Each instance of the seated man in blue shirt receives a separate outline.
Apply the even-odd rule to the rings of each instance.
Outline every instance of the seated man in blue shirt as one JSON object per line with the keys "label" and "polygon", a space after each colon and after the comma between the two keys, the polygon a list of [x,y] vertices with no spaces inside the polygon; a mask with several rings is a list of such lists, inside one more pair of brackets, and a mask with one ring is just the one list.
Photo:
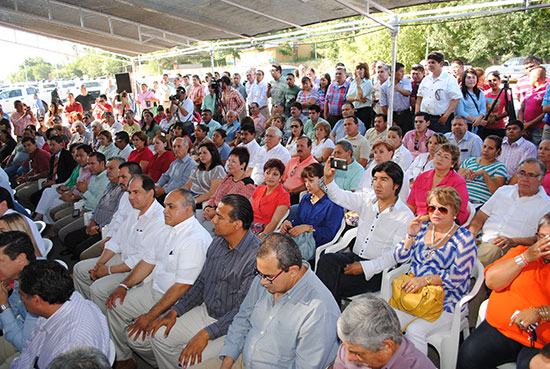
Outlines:
{"label": "seated man in blue shirt", "polygon": [[[0,326],[3,330],[3,335],[0,339],[0,367],[7,366],[18,356],[20,351],[26,346],[26,341],[28,336],[34,327],[37,317],[27,311],[22,301],[19,291],[19,285],[17,280],[22,269],[31,261],[36,259],[33,245],[31,240],[27,234],[17,231],[3,232],[0,242]],[[9,297],[4,282],[8,280],[16,280],[13,291]]]}
{"label": "seated man in blue shirt", "polygon": [[242,125],[237,121],[238,116],[236,112],[231,110],[226,113],[226,119],[227,123],[222,126],[226,133],[226,142],[231,146],[236,146],[231,144],[236,138],[236,133],[240,131]]}
{"label": "seated man in blue shirt", "polygon": [[188,140],[181,137],[179,137],[173,140],[173,152],[176,158],[170,165],[167,171],[163,174],[156,184],[155,189],[155,194],[159,201],[163,201],[166,194],[167,194],[175,189],[183,187],[188,181],[192,170],[196,163],[188,154],[189,146]]}
{"label": "seated man in blue shirt", "polygon": [[337,169],[334,178],[334,180],[340,189],[348,191],[356,191],[360,183],[365,170],[362,165],[355,160],[353,156],[353,146],[348,140],[340,140],[335,146],[334,153],[334,158],[347,160],[347,169],[343,170]]}
{"label": "seated man in blue shirt", "polygon": [[[335,142],[337,142],[344,138],[346,134],[344,126],[344,119],[351,116],[355,116],[355,109],[352,102],[346,101],[342,105],[342,114],[343,118],[336,122],[330,134],[331,139]],[[358,120],[359,128],[359,134],[364,136],[366,132],[366,127],[364,123],[359,119]]]}
{"label": "seated man in blue shirt", "polygon": [[308,263],[303,261],[298,247],[291,237],[277,233],[272,233],[265,238],[260,245],[256,259],[256,277],[253,281],[249,291],[230,327],[219,359],[215,357],[198,367],[215,368],[242,368],[326,368],[334,361],[336,350],[336,324],[340,311],[330,292],[315,275]]}

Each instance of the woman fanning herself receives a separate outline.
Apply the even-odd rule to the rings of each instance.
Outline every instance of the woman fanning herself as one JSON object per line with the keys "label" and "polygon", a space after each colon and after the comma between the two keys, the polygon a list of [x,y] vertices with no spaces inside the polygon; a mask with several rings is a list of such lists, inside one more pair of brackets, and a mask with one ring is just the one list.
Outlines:
{"label": "woman fanning herself", "polygon": [[537,354],[541,348],[550,342],[550,294],[547,289],[550,284],[550,213],[543,216],[539,222],[537,233],[537,242],[530,246],[518,246],[513,248],[504,256],[485,269],[485,282],[488,288],[493,290],[488,302],[486,320],[479,325],[461,346],[458,357],[458,369],[479,369],[492,368],[508,362],[516,362],[516,368],[521,369],[536,368],[529,365],[531,358]]}
{"label": "woman fanning herself", "polygon": [[304,180],[308,193],[302,199],[299,204],[297,213],[292,222],[287,220],[283,224],[281,228],[283,232],[290,234],[299,246],[303,260],[311,260],[315,255],[315,248],[333,239],[341,224],[344,213],[343,209],[339,206],[333,203],[319,186],[319,180],[323,175],[323,165],[315,163],[304,168],[301,175]]}
{"label": "woman fanning herself", "polygon": [[409,273],[414,273],[414,277],[404,282],[402,286],[403,292],[416,293],[426,285],[442,286],[444,291],[443,311],[440,317],[432,322],[419,318],[413,321],[416,317],[395,308],[402,328],[412,321],[406,330],[406,336],[422,353],[427,354],[428,349],[426,337],[435,330],[450,330],[455,306],[463,296],[467,294],[470,288],[470,278],[477,255],[477,250],[474,237],[467,229],[456,225],[455,219],[461,207],[462,199],[456,190],[450,187],[438,187],[429,192],[427,209],[429,216],[429,221],[425,223],[421,222],[423,217],[417,216],[410,222],[405,240],[397,245],[393,252],[394,260],[398,263],[410,263]]}
{"label": "woman fanning herself", "polygon": [[498,136],[494,135],[489,135],[484,141],[480,157],[471,157],[465,160],[458,172],[461,176],[465,178],[470,199],[469,201],[476,205],[484,204],[498,188],[505,184],[507,177],[506,165],[496,159],[501,150],[502,139]]}
{"label": "woman fanning herself", "polygon": [[256,233],[261,238],[274,231],[277,225],[283,218],[290,206],[290,196],[288,192],[284,190],[281,182],[281,178],[285,168],[284,164],[278,159],[269,159],[264,166],[264,184],[257,187],[252,196],[252,204],[254,212],[254,221],[251,227],[252,232]]}
{"label": "woman fanning herself", "polygon": [[465,180],[455,170],[460,154],[458,147],[449,143],[445,143],[439,148],[434,156],[434,169],[423,173],[419,175],[411,188],[407,203],[410,209],[417,215],[426,215],[428,212],[426,199],[429,192],[433,189],[440,186],[448,186],[452,187],[459,193],[462,200],[460,210],[457,214],[457,219],[461,225],[468,219],[469,213],[468,205],[469,197]]}

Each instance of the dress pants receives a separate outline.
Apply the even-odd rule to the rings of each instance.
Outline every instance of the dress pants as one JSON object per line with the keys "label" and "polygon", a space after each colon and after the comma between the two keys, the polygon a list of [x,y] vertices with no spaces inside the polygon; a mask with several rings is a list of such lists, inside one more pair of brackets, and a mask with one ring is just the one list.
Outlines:
{"label": "dress pants", "polygon": [[[117,300],[115,308],[107,310],[108,323],[111,337],[114,343],[116,350],[116,355],[117,361],[128,360],[132,355],[132,351],[128,345],[128,341],[134,340],[134,336],[128,337],[127,329],[133,322],[137,318],[141,315],[146,313],[162,298],[163,294],[152,288],[153,284],[150,280],[149,282],[133,288],[128,291],[123,304],[120,304],[120,300]],[[141,335],[138,340],[142,340]]]}
{"label": "dress pants", "polygon": [[35,192],[39,191],[38,181],[32,181],[30,182],[24,183],[16,187],[16,197],[19,203],[26,208],[33,210],[35,207],[31,201],[31,197]]}
{"label": "dress pants", "polygon": [[79,216],[75,217],[72,216],[72,213],[64,217],[57,221],[54,225],[54,230],[61,242],[65,244],[67,236],[72,232],[77,230],[86,226],[84,222],[84,213],[88,211],[82,211],[80,212]]}
{"label": "dress pants", "polygon": [[[161,327],[156,333],[154,339],[149,335],[145,341],[137,340],[138,341],[129,340],[128,342],[132,349],[148,362],[153,354],[159,369],[173,369],[178,367],[178,363],[179,357],[187,343],[201,330],[217,320],[209,316],[205,304],[203,304],[194,308],[177,318],[177,321],[170,331],[168,337],[164,337],[165,331],[165,327]],[[225,336],[209,341],[202,354],[202,360],[218,357],[223,347]]]}
{"label": "dress pants", "polygon": [[57,186],[54,186],[47,188],[43,191],[40,199],[35,209],[35,213],[43,215],[43,220],[48,224],[55,224],[54,220],[50,216],[50,211],[60,205],[64,204],[66,202],[60,199],[60,195],[57,191]]}
{"label": "dress pants", "polygon": [[316,271],[316,273],[319,278],[331,292],[335,298],[339,306],[341,305],[341,299],[368,292],[379,291],[381,286],[382,273],[377,274],[367,281],[364,274],[356,275],[350,275],[344,274],[344,267],[357,261],[364,261],[357,255],[350,252],[343,253],[326,253],[320,257]]}
{"label": "dress pants", "polygon": [[[112,274],[101,278],[95,281],[91,280],[88,271],[94,267],[99,258],[90,259],[84,260],[76,264],[73,269],[75,289],[83,296],[87,299],[91,299],[102,311],[106,316],[106,309],[105,301],[114,290],[129,274],[129,272]],[[109,266],[121,264],[122,260],[120,254],[116,254],[105,264]]]}
{"label": "dress pants", "polygon": [[73,255],[78,258],[82,252],[86,250],[91,246],[100,241],[101,241],[102,237],[100,233],[91,236],[86,234],[86,227],[82,227],[71,232],[64,238],[64,244],[67,249],[71,250]]}
{"label": "dress pants", "polygon": [[484,267],[486,267],[500,258],[505,255],[509,248],[503,248],[496,245],[490,242],[484,242],[482,241],[477,244],[478,250],[478,259],[480,260]]}
{"label": "dress pants", "polygon": [[3,335],[0,339],[0,369],[9,369],[12,361],[19,357],[20,353]]}

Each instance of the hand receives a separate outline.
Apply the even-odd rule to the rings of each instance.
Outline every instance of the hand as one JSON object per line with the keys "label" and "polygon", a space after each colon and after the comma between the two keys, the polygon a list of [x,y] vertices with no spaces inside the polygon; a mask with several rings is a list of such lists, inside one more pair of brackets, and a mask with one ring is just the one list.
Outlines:
{"label": "hand", "polygon": [[168,313],[154,320],[151,324],[147,332],[148,334],[150,333],[153,339],[158,330],[163,326],[166,326],[164,337],[167,338],[170,331],[176,322],[177,316],[177,312],[171,308]]}
{"label": "hand", "polygon": [[422,216],[419,215],[419,216],[414,217],[410,222],[408,226],[408,234],[415,236],[420,230],[423,222]]}
{"label": "hand", "polygon": [[410,293],[415,293],[421,289],[423,287],[427,285],[427,283],[425,277],[414,277],[409,280],[403,282],[402,287],[405,292]]}
{"label": "hand", "polygon": [[179,363],[183,368],[187,368],[189,362],[189,366],[202,362],[202,353],[207,345],[210,338],[210,335],[203,329],[196,334],[189,342],[185,347],[181,354],[179,358]]}
{"label": "hand", "polygon": [[142,335],[142,340],[143,342],[148,334],[148,329],[150,328],[151,324],[155,319],[147,314],[141,314],[135,321],[128,329],[128,336],[130,337],[134,336],[134,342],[139,338],[140,334]]}
{"label": "hand", "polygon": [[288,230],[292,228],[292,223],[290,221],[286,220],[285,220],[281,226],[281,230],[284,234],[288,233]]}
{"label": "hand", "polygon": [[203,212],[203,216],[205,220],[212,220],[216,213],[215,209],[211,207],[206,207]]}
{"label": "hand", "polygon": [[516,243],[510,238],[502,236],[498,236],[491,240],[492,243],[502,248],[506,248],[515,247],[516,245]]}
{"label": "hand", "polygon": [[98,277],[96,275],[97,270],[104,264],[96,264],[93,269],[89,270],[88,272],[90,276],[90,279],[95,281]]}
{"label": "hand", "polygon": [[107,299],[105,303],[108,309],[112,309],[116,307],[116,300],[120,298],[120,305],[122,305],[124,301],[127,294],[127,290],[123,287],[122,286],[118,286],[111,294]]}
{"label": "hand", "polygon": [[55,180],[48,180],[44,182],[42,186],[44,188],[49,187],[55,184]]}
{"label": "hand", "polygon": [[331,161],[334,157],[335,156],[330,156],[326,161],[324,167],[324,174],[325,184],[331,183],[336,173],[336,169],[332,168],[331,165]]}
{"label": "hand", "polygon": [[361,265],[360,262],[354,262],[354,263],[347,265],[344,269],[344,274],[351,275],[360,275],[364,273]]}
{"label": "hand", "polygon": [[449,117],[449,115],[447,114],[445,114],[441,116],[438,122],[441,125],[445,126],[447,121]]}
{"label": "hand", "polygon": [[0,305],[7,304],[8,302],[8,290],[6,284],[7,281],[0,281]]}
{"label": "hand", "polygon": [[60,199],[66,202],[71,202],[72,200],[72,194],[68,192],[64,193],[60,196]]}
{"label": "hand", "polygon": [[524,253],[524,255],[529,263],[537,260],[542,257],[550,255],[550,237],[544,237],[539,239],[536,243],[529,247]]}
{"label": "hand", "polygon": [[302,225],[300,225],[293,227],[289,230],[289,234],[294,237],[295,237],[307,232],[310,232],[312,227],[310,225],[304,224]]}
{"label": "hand", "polygon": [[24,174],[20,176],[17,179],[17,181],[21,183],[26,182],[29,178],[30,177],[26,174]]}
{"label": "hand", "polygon": [[63,194],[69,189],[65,186],[61,185],[62,186],[59,186],[56,190],[58,194]]}
{"label": "hand", "polygon": [[156,196],[163,196],[161,195],[165,194],[165,190],[164,188],[159,186],[155,186],[155,190]]}
{"label": "hand", "polygon": [[86,228],[86,229],[85,233],[88,235],[94,235],[98,234],[97,225],[93,219],[92,219]]}
{"label": "hand", "polygon": [[103,277],[109,275],[109,271],[107,266],[105,265],[103,265],[99,267],[95,272],[96,279],[102,278]]}
{"label": "hand", "polygon": [[84,182],[78,182],[76,185],[77,190],[81,193],[85,193],[87,190],[87,184]]}
{"label": "hand", "polygon": [[515,325],[521,330],[527,331],[529,326],[529,325],[537,323],[539,320],[539,316],[537,311],[533,308],[529,308],[521,311],[510,319],[510,326]]}

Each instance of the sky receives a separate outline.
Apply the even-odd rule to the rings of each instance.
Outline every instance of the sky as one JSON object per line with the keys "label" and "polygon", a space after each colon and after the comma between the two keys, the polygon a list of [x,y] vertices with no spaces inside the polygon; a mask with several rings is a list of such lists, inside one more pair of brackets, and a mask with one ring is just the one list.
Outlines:
{"label": "sky", "polygon": [[39,56],[51,63],[58,63],[65,64],[76,59],[74,47],[82,48],[82,46],[66,41],[62,41],[4,27],[0,25],[0,48],[3,50],[9,50],[9,58],[2,58],[0,73],[0,80],[4,80],[12,73],[18,70],[19,65],[23,64],[25,58]]}

